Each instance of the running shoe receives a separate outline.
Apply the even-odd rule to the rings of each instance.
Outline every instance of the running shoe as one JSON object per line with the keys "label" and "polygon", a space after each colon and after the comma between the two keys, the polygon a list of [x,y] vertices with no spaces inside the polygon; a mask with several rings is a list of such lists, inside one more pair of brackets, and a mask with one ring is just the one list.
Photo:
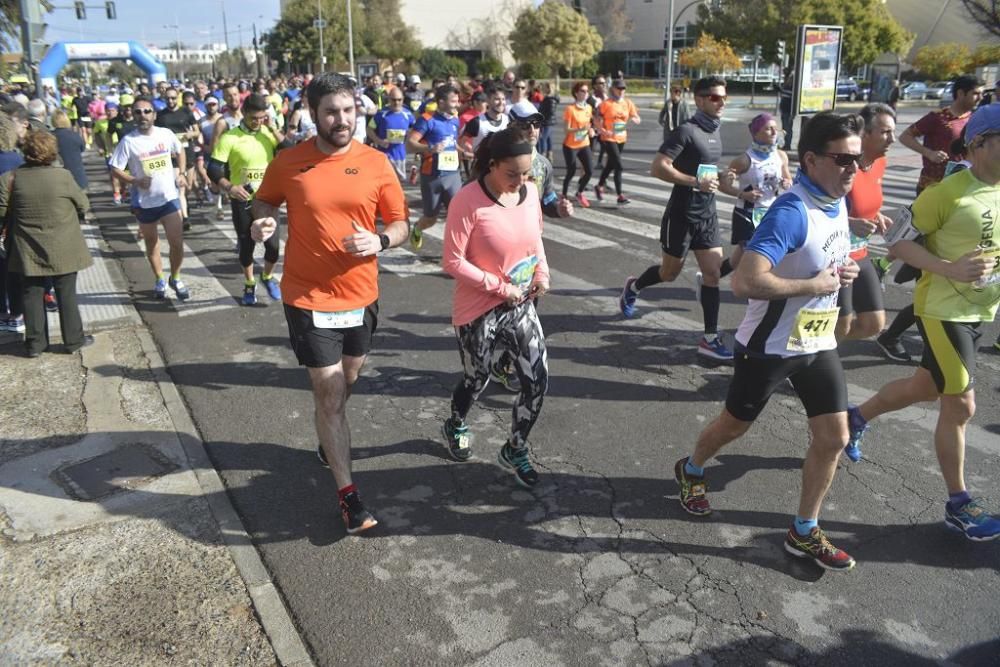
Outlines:
{"label": "running shoe", "polygon": [[166,295],[167,282],[164,278],[160,278],[155,281],[153,294],[155,299],[164,299]]}
{"label": "running shoe", "polygon": [[411,231],[410,240],[411,245],[414,250],[420,250],[423,244],[422,231],[418,226],[414,226]]}
{"label": "running shoe", "polygon": [[191,229],[192,225],[189,219],[185,218],[182,227],[183,231],[188,231]]}
{"label": "running shoe", "polygon": [[701,303],[701,298],[703,282],[703,273],[699,270],[695,275],[695,285],[694,289],[696,302],[700,307]]}
{"label": "running shoe", "polygon": [[256,289],[256,283],[253,284],[245,285],[242,298],[242,305],[247,306],[252,306],[257,304]]}
{"label": "running shoe", "polygon": [[861,461],[862,453],[860,448],[863,437],[869,426],[862,418],[858,408],[855,406],[849,406],[848,411],[849,435],[849,440],[844,450],[845,455],[853,462]]}
{"label": "running shoe", "polygon": [[120,194],[116,193],[114,194],[113,195],[113,205],[118,206],[122,205],[122,198]]}
{"label": "running shoe", "polygon": [[583,208],[590,208],[591,204],[582,191],[577,193],[575,198],[577,203]]}
{"label": "running shoe", "polygon": [[511,446],[508,441],[501,449],[498,455],[498,462],[504,467],[512,470],[519,484],[524,487],[531,488],[538,482],[538,476],[529,459],[527,447],[515,450]]}
{"label": "running shoe", "polygon": [[451,457],[455,460],[461,462],[467,461],[471,455],[471,436],[467,425],[463,423],[457,426],[453,422],[451,418],[447,418],[442,425],[442,433],[448,446]]}
{"label": "running shoe", "polygon": [[181,280],[170,277],[167,284],[173,289],[178,299],[184,301],[191,297],[189,290]]}
{"label": "running shoe", "polygon": [[605,189],[605,186],[599,184],[594,187],[596,199],[599,201],[603,201],[603,197]]}
{"label": "running shoe", "polygon": [[627,197],[623,195],[619,195],[617,198],[617,204],[620,206],[624,206],[629,204],[632,202]]}
{"label": "running shoe", "polygon": [[357,492],[353,491],[345,496],[340,502],[340,506],[343,518],[348,534],[355,534],[376,526],[378,522],[370,512],[366,510]]}
{"label": "running shoe", "polygon": [[990,514],[981,506],[977,500],[973,499],[966,503],[957,510],[953,510],[950,505],[946,502],[945,519],[945,525],[951,529],[964,533],[967,538],[974,541],[990,541],[1000,537],[1000,520]]}
{"label": "running shoe", "polygon": [[887,331],[876,337],[876,342],[887,358],[894,361],[907,363],[912,362],[912,358],[901,342],[899,338],[892,338],[887,335]]}
{"label": "running shoe", "polygon": [[58,303],[55,295],[53,290],[46,290],[43,297],[44,301],[45,310],[49,312],[58,312]]}
{"label": "running shoe", "polygon": [[219,208],[221,209],[217,209],[216,214],[216,220],[219,221],[223,221],[225,216],[223,209]]}
{"label": "running shoe", "polygon": [[281,301],[282,296],[279,283],[275,277],[272,276],[267,278],[262,278],[262,282],[267,290],[270,299],[275,302]]}
{"label": "running shoe", "polygon": [[408,178],[410,185],[416,185],[418,181],[418,166],[414,165],[410,167],[409,174],[409,178]]}
{"label": "running shoe", "polygon": [[490,379],[500,385],[506,390],[512,393],[518,393],[520,390],[520,380],[511,368],[502,366],[499,362],[491,365],[490,372]]}
{"label": "running shoe", "polygon": [[707,484],[704,476],[695,476],[686,472],[685,465],[690,457],[684,457],[675,463],[675,477],[680,488],[679,500],[683,508],[689,513],[696,516],[708,516],[711,512],[711,508],[706,496]]}
{"label": "running shoe", "polygon": [[0,321],[0,330],[16,333],[24,333],[26,329],[23,316],[17,316],[15,317],[10,317],[6,320]]}
{"label": "running shoe", "polygon": [[630,276],[625,283],[619,299],[619,303],[620,309],[624,317],[629,318],[634,316],[637,309],[635,304],[638,294],[633,288],[636,279],[634,276]]}
{"label": "running shoe", "polygon": [[846,552],[833,546],[820,528],[817,526],[812,528],[808,536],[798,535],[794,528],[790,528],[784,544],[786,552],[798,558],[811,559],[822,568],[835,571],[850,571],[857,562]]}
{"label": "running shoe", "polygon": [[702,337],[698,350],[698,354],[719,361],[732,361],[734,357],[733,352],[727,348],[722,341],[721,336],[716,335],[713,340],[709,341]]}
{"label": "running shoe", "polygon": [[884,280],[893,262],[883,257],[873,257],[871,261],[876,271],[879,281],[884,283]]}

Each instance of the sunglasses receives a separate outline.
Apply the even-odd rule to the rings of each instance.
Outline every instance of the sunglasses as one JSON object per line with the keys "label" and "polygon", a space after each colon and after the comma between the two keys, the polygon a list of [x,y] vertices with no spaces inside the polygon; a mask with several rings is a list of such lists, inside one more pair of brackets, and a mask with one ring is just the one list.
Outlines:
{"label": "sunglasses", "polygon": [[728,97],[727,95],[709,94],[702,94],[698,97],[708,98],[713,103],[727,102]]}
{"label": "sunglasses", "polygon": [[156,112],[152,109],[133,109],[134,113],[137,113],[143,115],[150,115],[155,113]]}
{"label": "sunglasses", "polygon": [[831,158],[837,166],[845,168],[853,164],[860,166],[862,158],[862,154],[841,153],[817,153],[819,155]]}
{"label": "sunglasses", "polygon": [[514,121],[518,124],[522,126],[527,127],[538,129],[542,126],[542,120],[519,120]]}

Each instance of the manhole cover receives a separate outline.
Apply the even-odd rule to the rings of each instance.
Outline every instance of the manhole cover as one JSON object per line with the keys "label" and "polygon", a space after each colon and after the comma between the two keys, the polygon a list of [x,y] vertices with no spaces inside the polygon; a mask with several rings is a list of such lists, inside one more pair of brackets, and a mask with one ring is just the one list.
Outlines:
{"label": "manhole cover", "polygon": [[121,446],[112,451],[85,461],[73,463],[56,470],[53,474],[54,480],[67,491],[69,495],[79,500],[94,501],[119,492],[135,489],[147,484],[153,479],[176,470],[178,466],[165,457],[152,446],[142,443],[135,443]]}

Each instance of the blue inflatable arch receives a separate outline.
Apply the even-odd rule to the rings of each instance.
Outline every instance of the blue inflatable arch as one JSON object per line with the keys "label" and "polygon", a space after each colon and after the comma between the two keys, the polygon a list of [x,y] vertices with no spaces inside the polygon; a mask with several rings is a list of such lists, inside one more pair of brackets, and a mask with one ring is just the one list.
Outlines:
{"label": "blue inflatable arch", "polygon": [[122,42],[58,42],[52,45],[39,65],[39,75],[43,85],[56,91],[56,75],[70,61],[116,60],[131,60],[147,74],[151,85],[166,79],[166,67],[142,45],[134,41],[124,41]]}

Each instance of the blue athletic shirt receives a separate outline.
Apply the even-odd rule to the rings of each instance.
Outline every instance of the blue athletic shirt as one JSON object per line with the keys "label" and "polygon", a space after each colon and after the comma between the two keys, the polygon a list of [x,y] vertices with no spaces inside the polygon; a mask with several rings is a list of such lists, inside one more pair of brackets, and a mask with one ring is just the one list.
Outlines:
{"label": "blue athletic shirt", "polygon": [[[441,143],[445,143],[445,152],[457,151],[457,142],[459,122],[457,117],[447,118],[437,111],[430,119],[418,118],[413,126],[413,130],[421,135],[425,144],[431,146]],[[439,168],[439,162],[441,154],[427,153],[423,156],[421,173],[435,178],[444,173],[457,172],[457,168],[443,172]]]}
{"label": "blue athletic shirt", "polygon": [[386,107],[376,113],[368,125],[375,130],[377,136],[381,139],[388,139],[392,144],[386,148],[375,146],[380,151],[386,153],[389,158],[395,160],[406,160],[405,134],[415,121],[413,114],[405,108],[398,112],[394,112]]}

